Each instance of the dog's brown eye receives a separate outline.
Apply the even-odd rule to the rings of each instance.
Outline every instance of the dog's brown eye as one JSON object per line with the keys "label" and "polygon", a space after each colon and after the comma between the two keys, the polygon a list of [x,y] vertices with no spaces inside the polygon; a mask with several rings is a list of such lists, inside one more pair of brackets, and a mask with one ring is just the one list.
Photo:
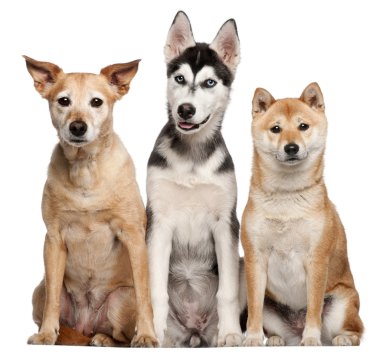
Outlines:
{"label": "dog's brown eye", "polygon": [[281,130],[282,130],[280,126],[276,125],[277,126],[274,126],[271,128],[270,129],[271,132],[276,134],[281,132]]}
{"label": "dog's brown eye", "polygon": [[90,103],[91,106],[94,107],[99,107],[103,104],[103,100],[102,100],[99,98],[93,98]]}
{"label": "dog's brown eye", "polygon": [[58,99],[58,103],[62,106],[66,107],[70,105],[71,104],[71,100],[67,97],[62,97]]}
{"label": "dog's brown eye", "polygon": [[298,128],[300,131],[304,131],[308,130],[309,126],[308,124],[302,123],[301,123]]}

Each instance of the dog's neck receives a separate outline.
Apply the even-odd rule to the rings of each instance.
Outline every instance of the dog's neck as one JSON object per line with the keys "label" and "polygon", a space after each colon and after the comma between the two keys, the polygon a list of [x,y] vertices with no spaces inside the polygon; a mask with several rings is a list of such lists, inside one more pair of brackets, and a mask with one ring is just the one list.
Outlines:
{"label": "dog's neck", "polygon": [[281,167],[276,164],[268,163],[271,161],[261,156],[259,152],[255,148],[254,152],[253,169],[253,187],[267,193],[283,193],[287,194],[292,193],[297,193],[310,188],[321,185],[324,185],[323,176],[323,152],[318,155],[310,166],[306,167],[301,164],[300,167],[295,166]]}
{"label": "dog's neck", "polygon": [[97,184],[99,177],[99,164],[107,155],[107,153],[112,146],[114,138],[114,132],[110,126],[107,131],[102,131],[98,138],[89,144],[81,147],[75,147],[60,139],[60,146],[62,147],[63,153],[67,161],[70,180],[74,186],[83,189],[90,189]]}
{"label": "dog's neck", "polygon": [[217,147],[224,143],[220,129],[215,131],[210,135],[206,138],[197,136],[202,133],[197,133],[190,135],[186,135],[179,132],[173,127],[174,134],[171,138],[171,149],[181,156],[186,158],[191,161],[198,163],[206,161],[215,151]]}
{"label": "dog's neck", "polygon": [[208,159],[219,145],[223,143],[224,144],[223,138],[221,132],[221,126],[222,118],[213,118],[214,123],[210,123],[214,127],[205,127],[200,131],[189,135],[179,132],[176,128],[175,120],[170,117],[165,130],[170,139],[170,146],[173,151],[180,155],[188,158],[188,159],[197,163],[202,162]]}

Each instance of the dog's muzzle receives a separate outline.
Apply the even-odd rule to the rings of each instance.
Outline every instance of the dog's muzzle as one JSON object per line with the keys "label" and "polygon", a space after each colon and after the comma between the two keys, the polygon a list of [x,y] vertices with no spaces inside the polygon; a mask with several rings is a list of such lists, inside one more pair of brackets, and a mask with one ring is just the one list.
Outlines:
{"label": "dog's muzzle", "polygon": [[205,120],[204,120],[200,123],[196,124],[185,121],[182,121],[178,122],[178,125],[182,130],[189,131],[197,129],[202,125],[204,125],[209,120],[210,116],[211,115],[208,115]]}

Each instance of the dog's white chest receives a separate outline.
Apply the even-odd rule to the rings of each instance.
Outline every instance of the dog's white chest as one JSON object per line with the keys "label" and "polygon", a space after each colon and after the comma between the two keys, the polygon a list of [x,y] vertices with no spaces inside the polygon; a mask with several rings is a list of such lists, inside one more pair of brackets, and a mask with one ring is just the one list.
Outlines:
{"label": "dog's white chest", "polygon": [[275,296],[278,301],[296,309],[302,308],[306,306],[306,273],[304,267],[304,252],[301,252],[294,249],[283,250],[274,248],[269,256],[268,262],[268,266],[267,289]]}
{"label": "dog's white chest", "polygon": [[153,210],[154,214],[165,218],[175,234],[184,243],[188,241],[194,243],[199,240],[208,239],[213,225],[221,218],[229,216],[235,202],[236,196],[236,190],[234,178],[222,177],[214,173],[213,167],[207,166],[196,168],[184,165],[178,165],[173,169],[162,170],[154,168],[150,168],[147,187],[149,202]]}
{"label": "dog's white chest", "polygon": [[255,243],[260,250],[268,258],[267,277],[267,289],[278,301],[295,309],[300,309],[305,307],[307,302],[306,282],[307,274],[305,267],[312,251],[321,238],[324,225],[323,217],[313,213],[301,202],[287,198],[286,202],[283,200],[263,201],[256,215],[253,227],[254,232],[253,236],[256,237]]}

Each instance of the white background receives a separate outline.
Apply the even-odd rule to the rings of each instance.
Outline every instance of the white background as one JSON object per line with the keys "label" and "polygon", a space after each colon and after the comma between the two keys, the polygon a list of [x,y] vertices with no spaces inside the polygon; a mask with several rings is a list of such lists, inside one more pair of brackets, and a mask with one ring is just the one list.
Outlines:
{"label": "white background", "polygon": [[[130,93],[116,105],[114,113],[115,128],[134,159],[141,192],[145,202],[146,163],[158,133],[166,121],[166,72],[163,53],[167,32],[177,11],[183,9],[190,17],[196,41],[211,42],[223,22],[232,17],[236,19],[241,43],[241,59],[223,129],[225,139],[235,162],[239,193],[237,214],[240,218],[247,198],[251,166],[252,146],[250,132],[252,95],[256,87],[264,87],[276,97],[298,97],[309,82],[318,81],[324,93],[329,126],[325,176],[331,199],[335,202],[347,231],[350,263],[361,298],[361,315],[367,329],[361,347],[335,350],[308,348],[217,350],[212,352],[270,355],[332,353],[336,355],[357,355],[377,350],[378,318],[379,250],[379,136],[380,132],[379,100],[379,46],[380,24],[376,1],[305,1],[288,0],[216,1],[133,1],[99,0],[31,1],[1,1],[0,10],[0,92],[0,220],[0,303],[1,350],[9,350],[8,354],[65,355],[69,353],[87,355],[146,353],[121,349],[109,349],[26,346],[28,335],[38,331],[31,318],[31,293],[43,274],[42,249],[45,231],[40,210],[41,196],[51,152],[57,140],[48,112],[48,105],[35,91],[21,55],[25,54],[36,59],[54,62],[68,72],[78,71],[97,72],[106,65],[142,58],[140,69],[132,83]],[[152,355],[177,351],[148,351]],[[189,349],[178,353],[192,353]]]}

